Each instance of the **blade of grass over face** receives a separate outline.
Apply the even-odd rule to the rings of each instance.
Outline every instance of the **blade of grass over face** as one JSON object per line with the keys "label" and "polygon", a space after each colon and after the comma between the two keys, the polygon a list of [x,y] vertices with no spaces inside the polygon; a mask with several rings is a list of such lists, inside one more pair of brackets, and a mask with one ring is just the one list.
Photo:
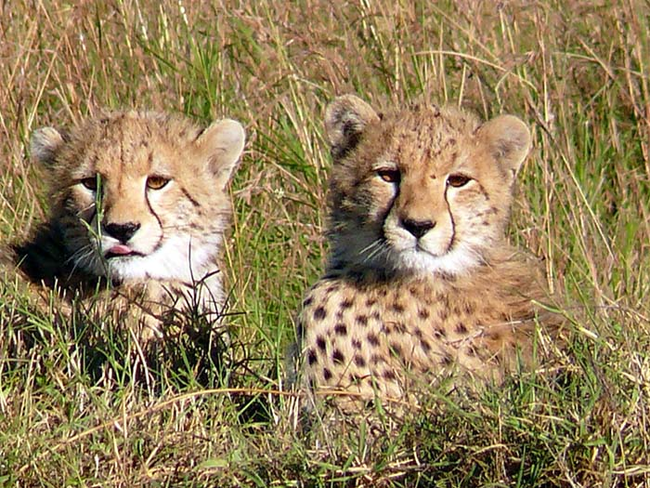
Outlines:
{"label": "blade of grass over face", "polygon": [[[228,116],[245,124],[248,144],[231,188],[234,216],[225,254],[230,338],[212,335],[211,342],[171,333],[157,361],[143,356],[128,331],[80,306],[68,320],[51,299],[51,310],[39,309],[34,291],[10,269],[0,267],[0,486],[577,486],[642,487],[650,477],[649,441],[650,319],[650,6],[632,0],[512,2],[327,2],[322,0],[189,2],[185,0],[45,3],[20,0],[1,5],[0,28],[0,239],[3,245],[27,238],[30,229],[48,217],[47,173],[29,160],[29,134],[40,126],[67,127],[102,108],[142,108],[183,113],[203,123]],[[394,419],[380,403],[368,409],[374,419],[348,419],[325,412],[303,413],[307,400],[287,391],[289,346],[295,339],[295,320],[304,290],[318,279],[324,265],[327,185],[330,163],[322,123],[324,107],[336,95],[353,92],[380,109],[424,101],[466,106],[484,118],[511,112],[529,123],[535,146],[520,174],[509,234],[512,241],[542,258],[553,289],[566,297],[570,342],[553,367],[512,377],[504,385],[473,394],[440,386],[422,390],[420,404]],[[198,331],[209,327],[201,317],[194,317]]]}

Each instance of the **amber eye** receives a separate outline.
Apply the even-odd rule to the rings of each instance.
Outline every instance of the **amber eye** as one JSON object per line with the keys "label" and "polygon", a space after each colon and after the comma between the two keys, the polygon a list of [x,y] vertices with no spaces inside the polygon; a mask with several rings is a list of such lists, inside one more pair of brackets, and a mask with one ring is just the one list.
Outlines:
{"label": "amber eye", "polygon": [[97,190],[98,184],[98,179],[97,175],[94,175],[94,176],[82,179],[81,182],[84,187],[90,190],[95,191]]}
{"label": "amber eye", "polygon": [[170,179],[165,177],[159,176],[148,176],[146,184],[148,189],[158,190],[163,188],[169,183]]}
{"label": "amber eye", "polygon": [[447,179],[447,185],[457,188],[463,187],[471,181],[471,178],[465,175],[461,174],[450,174]]}
{"label": "amber eye", "polygon": [[383,181],[391,183],[399,183],[400,179],[400,174],[399,170],[395,169],[377,169],[377,174]]}

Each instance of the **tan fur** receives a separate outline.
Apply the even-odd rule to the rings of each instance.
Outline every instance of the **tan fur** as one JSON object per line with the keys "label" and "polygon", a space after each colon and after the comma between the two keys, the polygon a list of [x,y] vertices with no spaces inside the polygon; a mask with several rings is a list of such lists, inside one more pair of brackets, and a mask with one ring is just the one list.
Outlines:
{"label": "tan fur", "polygon": [[119,321],[133,328],[145,340],[163,333],[164,314],[172,310],[181,311],[194,308],[212,320],[217,319],[225,302],[219,260],[223,235],[229,220],[230,200],[225,188],[243,147],[244,133],[237,121],[217,121],[204,130],[184,118],[149,112],[126,112],[107,112],[89,119],[68,133],[49,128],[37,130],[32,137],[32,156],[47,168],[51,211],[50,219],[37,230],[29,241],[14,246],[14,258],[23,276],[33,282],[35,289],[46,296],[54,289],[63,307],[75,300],[94,305],[98,310],[115,315]]}
{"label": "tan fur", "polygon": [[431,380],[457,370],[481,378],[499,379],[520,361],[530,362],[535,340],[535,323],[544,316],[548,330],[555,328],[558,319],[542,314],[535,303],[549,300],[538,265],[511,247],[504,238],[515,174],[530,148],[530,135],[524,124],[513,116],[501,116],[483,124],[473,115],[454,109],[426,106],[380,115],[355,96],[344,96],[331,103],[326,113],[326,128],[334,159],[330,190],[330,226],[331,254],[326,274],[306,294],[298,321],[303,374],[313,389],[321,390],[340,389],[371,398],[376,394],[403,399],[414,383]]}

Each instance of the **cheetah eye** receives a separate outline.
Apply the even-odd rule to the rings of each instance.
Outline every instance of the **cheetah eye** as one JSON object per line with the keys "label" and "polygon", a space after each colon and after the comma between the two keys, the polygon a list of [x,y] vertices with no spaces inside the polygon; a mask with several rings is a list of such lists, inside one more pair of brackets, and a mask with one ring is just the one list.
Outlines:
{"label": "cheetah eye", "polygon": [[377,169],[377,174],[383,181],[391,183],[399,183],[401,176],[399,170],[395,169]]}
{"label": "cheetah eye", "polygon": [[461,174],[450,174],[447,179],[447,185],[457,188],[463,187],[471,181],[471,177]]}
{"label": "cheetah eye", "polygon": [[147,188],[154,190],[159,190],[166,186],[169,183],[170,179],[162,176],[148,176],[146,184]]}
{"label": "cheetah eye", "polygon": [[96,191],[98,187],[98,179],[99,181],[98,175],[94,175],[91,177],[85,178],[81,180],[81,184],[86,188],[92,191]]}

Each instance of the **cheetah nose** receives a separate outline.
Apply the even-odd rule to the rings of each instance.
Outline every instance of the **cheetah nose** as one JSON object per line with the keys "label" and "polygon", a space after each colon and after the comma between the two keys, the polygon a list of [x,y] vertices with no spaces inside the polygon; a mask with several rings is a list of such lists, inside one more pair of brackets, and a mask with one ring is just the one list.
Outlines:
{"label": "cheetah nose", "polygon": [[130,222],[125,223],[112,223],[103,225],[103,229],[106,234],[118,240],[122,243],[126,243],[137,231],[141,227],[140,223]]}
{"label": "cheetah nose", "polygon": [[435,227],[436,223],[429,220],[424,220],[420,221],[412,219],[401,219],[401,226],[408,231],[414,236],[419,239],[423,236],[430,230]]}

